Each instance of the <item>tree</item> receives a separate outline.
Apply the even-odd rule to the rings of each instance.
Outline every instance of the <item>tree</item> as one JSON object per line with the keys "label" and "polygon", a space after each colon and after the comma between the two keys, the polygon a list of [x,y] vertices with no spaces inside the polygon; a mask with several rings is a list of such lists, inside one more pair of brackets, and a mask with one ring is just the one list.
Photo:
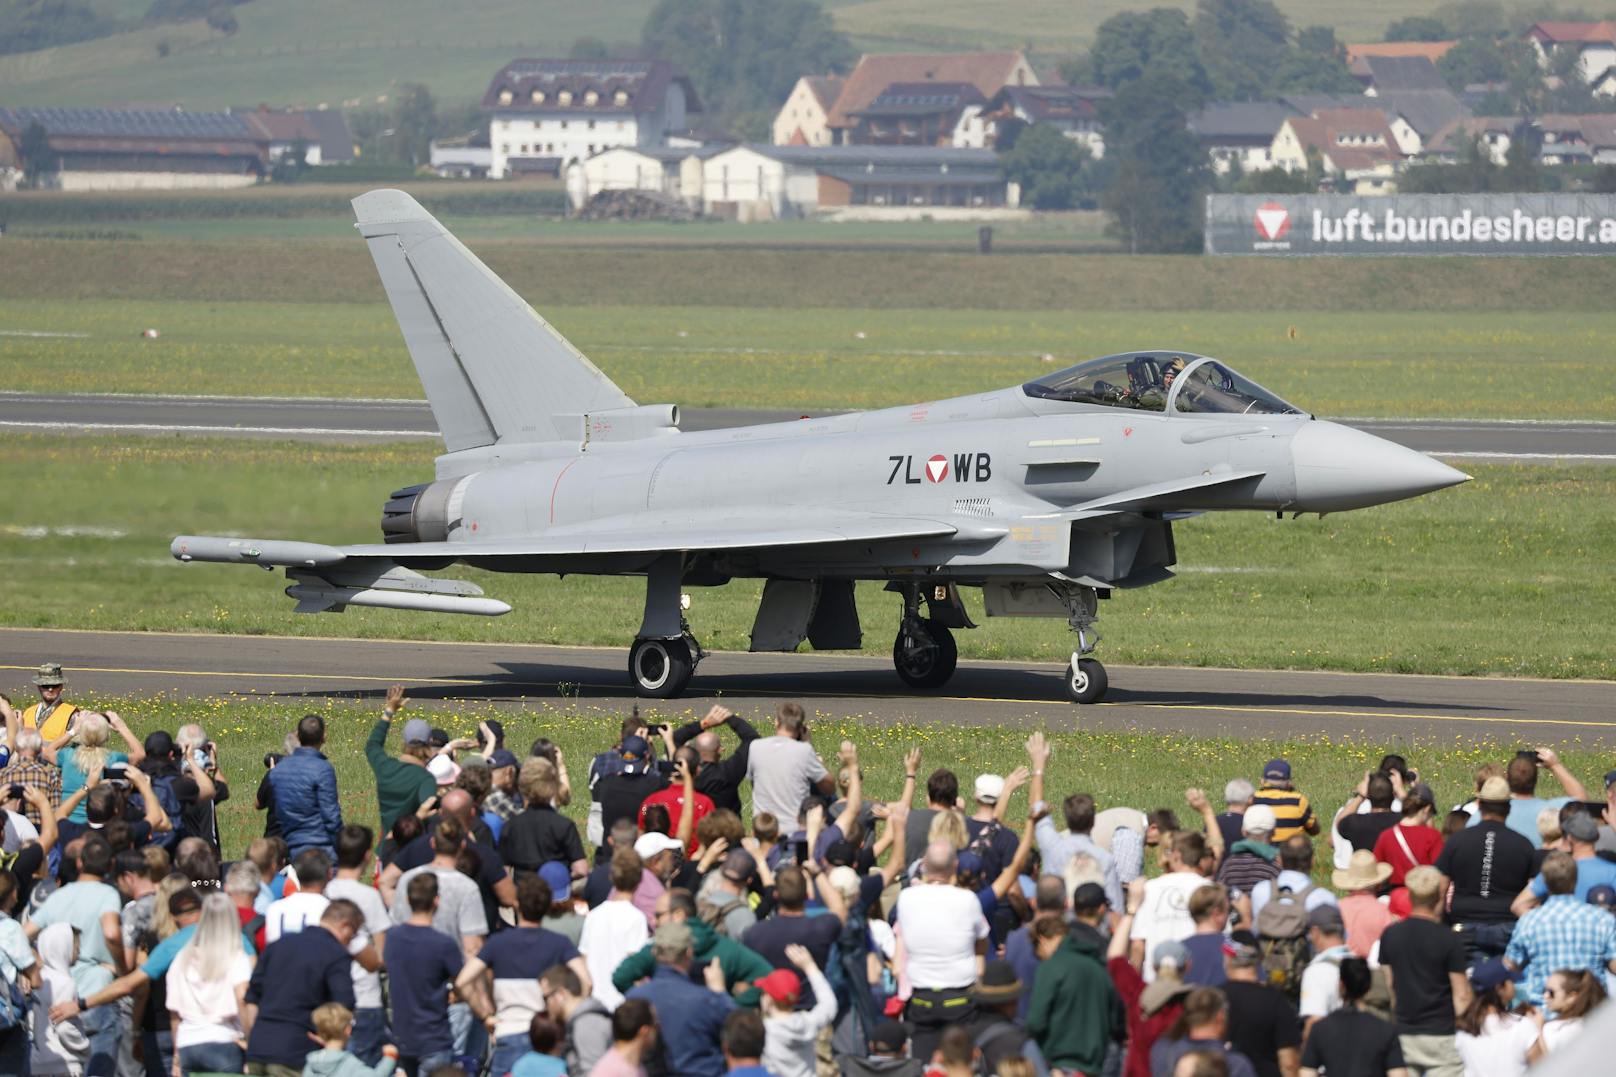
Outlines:
{"label": "tree", "polygon": [[400,86],[393,105],[390,155],[395,161],[415,167],[430,160],[430,142],[436,133],[437,122],[435,101],[427,86],[417,83],[408,83]]}
{"label": "tree", "polygon": [[1437,61],[1438,70],[1457,94],[1473,83],[1494,83],[1507,85],[1512,102],[1524,104],[1526,97],[1539,82],[1539,72],[1534,49],[1524,41],[1514,40],[1499,42],[1486,37],[1474,36],[1462,38]]}
{"label": "tree", "polygon": [[1266,84],[1268,93],[1307,93],[1356,94],[1361,92],[1362,86],[1351,74],[1342,56],[1336,52],[1324,53],[1297,48],[1288,51],[1273,67]]}
{"label": "tree", "polygon": [[1495,189],[1508,192],[1534,192],[1543,190],[1543,173],[1538,161],[1539,137],[1529,125],[1522,124],[1513,131],[1503,167],[1495,176]]}
{"label": "tree", "polygon": [[1449,35],[1446,27],[1441,19],[1430,16],[1409,16],[1397,20],[1390,24],[1384,33],[1384,39],[1389,42],[1434,42],[1447,40]]}
{"label": "tree", "polygon": [[1205,152],[1188,128],[1185,113],[1179,105],[1187,91],[1181,82],[1168,77],[1128,82],[1101,109],[1107,132],[1107,161],[1115,159],[1114,171],[1100,202],[1112,218],[1111,230],[1125,241],[1131,252],[1191,251],[1200,249],[1205,194],[1210,184]]}
{"label": "tree", "polygon": [[1150,74],[1170,75],[1186,82],[1196,99],[1180,102],[1187,107],[1194,107],[1202,101],[1210,87],[1196,52],[1195,36],[1185,13],[1177,8],[1155,8],[1142,12],[1122,12],[1107,19],[1099,25],[1089,57],[1088,71],[1094,82],[1114,89]]}
{"label": "tree", "polygon": [[1275,166],[1267,169],[1245,174],[1234,184],[1234,191],[1243,194],[1304,194],[1317,192],[1317,181],[1310,178],[1307,172],[1287,170],[1281,167]]}
{"label": "tree", "polygon": [[1287,52],[1290,36],[1289,22],[1272,0],[1199,0],[1194,23],[1196,48],[1218,100],[1248,100],[1262,96],[1275,58]]}
{"label": "tree", "polygon": [[98,14],[91,5],[80,0],[22,0],[0,8],[0,54],[26,52],[101,37],[120,28],[117,23]]}
{"label": "tree", "polygon": [[30,188],[36,187],[42,173],[54,170],[56,162],[49,146],[48,134],[43,126],[36,120],[30,122],[19,138],[18,151],[24,166],[24,185]]}
{"label": "tree", "polygon": [[709,114],[724,122],[751,110],[776,110],[801,75],[849,70],[857,53],[816,0],[660,0],[647,17],[642,34],[646,53],[671,62],[690,76]]}
{"label": "tree", "polygon": [[1332,27],[1322,25],[1307,26],[1298,31],[1296,44],[1299,49],[1305,52],[1336,56],[1340,51],[1340,46]]}
{"label": "tree", "polygon": [[1042,210],[1062,210],[1076,208],[1084,197],[1092,193],[1085,174],[1090,155],[1086,148],[1068,138],[1055,125],[1036,123],[1026,128],[1015,140],[1013,148],[1000,154],[1007,178],[1021,187],[1021,203]]}

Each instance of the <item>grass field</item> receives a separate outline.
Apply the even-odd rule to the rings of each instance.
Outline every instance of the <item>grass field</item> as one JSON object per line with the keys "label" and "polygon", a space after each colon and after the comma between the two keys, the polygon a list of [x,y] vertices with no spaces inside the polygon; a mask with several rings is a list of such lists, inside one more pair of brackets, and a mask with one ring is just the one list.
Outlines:
{"label": "grass field", "polygon": [[[1080,359],[1143,346],[1179,347],[1219,356],[1297,405],[1323,415],[1616,419],[1616,369],[1607,342],[1616,337],[1616,312],[1475,312],[1459,315],[1387,311],[1368,321],[1358,312],[854,310],[834,312],[769,308],[553,306],[540,303],[544,313],[636,399],[703,406],[855,409],[904,404],[1016,384]],[[421,397],[420,386],[386,304],[84,300],[0,301],[0,387],[18,391]],[[157,341],[137,336],[147,326],[161,329]],[[85,336],[5,335],[44,332]]]}
{"label": "grass field", "polygon": [[[1616,473],[1608,469],[1476,467],[1471,484],[1415,501],[1365,511],[1281,522],[1259,514],[1213,515],[1185,522],[1175,529],[1183,575],[1168,584],[1120,595],[1104,609],[1105,657],[1117,662],[1568,677],[1616,677],[1616,624],[1591,612],[1616,602],[1608,563],[1616,517]],[[328,447],[258,443],[19,436],[0,455],[0,486],[7,494],[7,523],[0,531],[0,619],[17,626],[423,638],[626,645],[638,622],[644,587],[639,580],[472,575],[490,594],[510,601],[516,612],[495,620],[353,610],[339,617],[294,616],[279,578],[227,566],[181,565],[168,558],[168,542],[175,533],[224,533],[343,542],[375,541],[380,507],[389,491],[431,475],[431,445]],[[962,655],[1064,661],[1071,636],[1059,621],[996,620],[960,636]],[[726,587],[693,591],[692,625],[710,649],[744,650],[762,584],[740,580]],[[868,652],[886,653],[897,616],[892,598],[868,585],[859,591]]]}
{"label": "grass field", "polygon": [[[370,103],[405,80],[426,82],[441,99],[457,103],[479,97],[498,67],[519,56],[564,56],[576,38],[587,35],[633,47],[652,0],[620,0],[599,6],[552,0],[479,0],[449,9],[436,0],[259,0],[233,9],[240,29],[228,38],[212,32],[201,22],[144,28],[95,41],[0,59],[0,95],[13,105],[102,105],[118,101],[176,102],[195,107],[217,107],[262,101],[299,105]],[[1113,13],[1150,6],[1130,0],[1103,0],[1078,7],[1055,0],[1011,0],[987,6],[959,0],[830,0],[835,23],[868,52],[922,49],[1025,48],[1050,63],[1087,48],[1096,27]],[[1400,16],[1426,13],[1443,5],[1437,0],[1377,0],[1344,6],[1317,0],[1278,0],[1294,27],[1331,24],[1342,41],[1378,41],[1386,25]],[[138,17],[139,7],[114,3],[120,13]],[[1175,5],[1193,11],[1194,3],[1182,0]]]}
{"label": "grass field", "polygon": [[[1187,819],[1183,790],[1193,782],[1215,798],[1230,777],[1255,779],[1263,760],[1278,754],[1291,761],[1299,788],[1316,797],[1320,813],[1334,812],[1340,791],[1348,789],[1389,750],[1401,751],[1437,793],[1440,809],[1467,797],[1475,767],[1486,760],[1506,762],[1517,745],[1468,738],[1446,741],[1391,737],[1373,743],[1320,737],[1254,744],[1234,738],[1073,731],[1065,728],[1045,730],[1055,749],[1047,778],[1053,796],[1081,790],[1092,793],[1101,806],[1170,807]],[[251,806],[266,751],[279,751],[281,740],[311,704],[228,698],[198,701],[161,696],[80,700],[119,711],[139,735],[157,727],[172,731],[185,722],[200,721],[220,745],[222,769],[233,789],[219,813],[225,854],[240,856],[249,840],[262,833],[263,819]],[[844,737],[859,745],[868,798],[892,799],[901,792],[902,755],[911,746],[920,746],[925,771],[942,765],[957,769],[963,787],[981,772],[1004,773],[1025,762],[1024,731],[889,724],[870,718],[855,721],[827,720],[813,724],[814,743],[828,759]],[[496,716],[504,723],[508,744],[521,755],[540,734],[559,744],[578,792],[567,812],[582,829],[589,799],[582,789],[588,761],[612,743],[622,715],[564,701],[533,701],[516,711],[456,700],[441,704],[411,704],[406,714],[423,716],[455,735],[473,735],[479,718]],[[336,767],[343,819],[377,826],[374,781],[361,750],[378,714],[377,706],[328,699],[311,705],[328,720],[327,755]],[[1575,740],[1558,750],[1569,768],[1592,787],[1609,762],[1605,754],[1576,748]],[[1025,792],[1011,806],[1012,819],[1021,819],[1026,807]],[[744,715],[766,732],[768,715]],[[1559,793],[1547,778],[1544,796]],[[1321,880],[1330,858],[1319,856]],[[388,746],[397,752],[399,734],[395,731]]]}

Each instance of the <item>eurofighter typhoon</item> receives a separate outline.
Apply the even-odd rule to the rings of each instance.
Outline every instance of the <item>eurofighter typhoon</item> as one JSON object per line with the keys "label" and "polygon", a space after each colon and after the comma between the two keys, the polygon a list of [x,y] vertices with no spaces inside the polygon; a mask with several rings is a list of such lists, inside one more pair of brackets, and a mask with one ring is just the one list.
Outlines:
{"label": "eurofighter typhoon", "polygon": [[1467,476],[1418,452],[1302,412],[1218,360],[1180,351],[1142,351],[1099,358],[1010,388],[906,407],[707,432],[681,432],[676,404],[637,404],[572,346],[409,195],[380,189],[354,199],[356,216],[446,445],[431,480],[393,492],[381,512],[382,543],[339,547],[312,542],[181,536],[171,546],[177,559],[284,568],[298,612],[340,612],[349,605],[498,616],[510,609],[469,582],[421,575],[457,563],[497,572],[644,576],[644,615],[626,663],[637,694],[664,699],[681,694],[704,654],[686,619],[683,589],[749,578],[766,581],[750,637],[753,651],[858,648],[864,639],[853,594],[856,581],[879,581],[899,599],[893,659],[898,678],[917,691],[942,687],[957,666],[955,631],[974,627],[961,590],[979,588],[986,616],[1063,618],[1077,636],[1065,682],[1076,703],[1096,703],[1107,691],[1107,673],[1093,654],[1098,600],[1172,577],[1175,522],[1207,511],[1334,512],[1397,501],[1465,482]]}

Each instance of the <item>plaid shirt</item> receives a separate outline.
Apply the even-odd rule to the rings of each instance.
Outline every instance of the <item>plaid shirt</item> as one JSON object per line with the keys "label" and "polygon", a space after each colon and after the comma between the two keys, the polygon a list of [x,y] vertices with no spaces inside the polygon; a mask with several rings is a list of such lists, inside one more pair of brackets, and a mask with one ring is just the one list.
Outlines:
{"label": "plaid shirt", "polygon": [[1505,955],[1512,964],[1526,971],[1525,994],[1534,1005],[1543,1005],[1543,987],[1551,973],[1564,969],[1579,970],[1586,969],[1602,980],[1607,963],[1616,959],[1616,917],[1604,909],[1578,900],[1571,894],[1551,895],[1543,905],[1528,912],[1517,924]]}
{"label": "plaid shirt", "polygon": [[502,821],[508,821],[525,808],[525,802],[521,796],[496,789],[490,792],[485,799],[483,805],[484,811],[493,814]]}
{"label": "plaid shirt", "polygon": [[[15,756],[9,765],[0,770],[0,788],[15,784],[34,787],[43,791],[54,808],[61,804],[61,770],[57,767],[38,759],[27,759]],[[41,824],[39,812],[24,800],[22,810],[37,829]]]}

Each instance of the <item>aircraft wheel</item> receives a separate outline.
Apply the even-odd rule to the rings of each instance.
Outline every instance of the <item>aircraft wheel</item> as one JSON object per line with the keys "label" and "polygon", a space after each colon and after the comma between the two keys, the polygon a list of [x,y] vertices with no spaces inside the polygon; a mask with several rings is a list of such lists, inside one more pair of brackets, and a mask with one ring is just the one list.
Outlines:
{"label": "aircraft wheel", "polygon": [[900,629],[894,645],[893,657],[895,668],[901,680],[911,688],[926,690],[937,689],[949,680],[957,666],[957,646],[951,631],[946,627],[928,619],[919,621],[917,630]]}
{"label": "aircraft wheel", "polygon": [[669,640],[652,638],[636,640],[629,657],[629,674],[639,697],[668,699],[678,697],[689,683],[694,670],[694,664],[689,647],[683,639]]}
{"label": "aircraft wheel", "polygon": [[1104,666],[1097,660],[1085,658],[1080,660],[1075,667],[1069,664],[1066,673],[1066,687],[1073,701],[1079,704],[1092,704],[1102,700],[1108,688],[1108,679]]}

